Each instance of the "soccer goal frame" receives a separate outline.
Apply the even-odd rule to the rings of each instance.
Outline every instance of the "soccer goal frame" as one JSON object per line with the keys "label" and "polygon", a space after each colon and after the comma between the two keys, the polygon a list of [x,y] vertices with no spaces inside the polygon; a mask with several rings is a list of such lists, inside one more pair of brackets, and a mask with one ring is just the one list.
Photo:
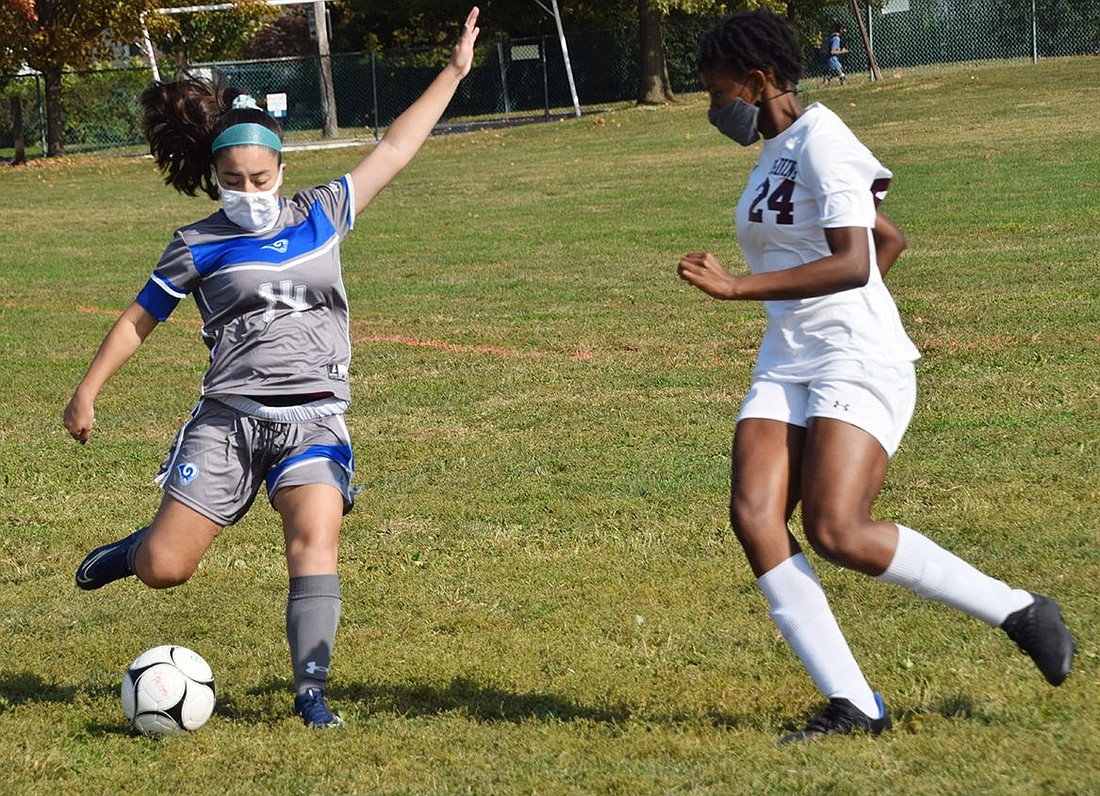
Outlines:
{"label": "soccer goal frame", "polygon": [[[150,12],[144,12],[139,16],[142,29],[143,45],[150,63],[154,80],[160,81],[160,75],[155,52],[145,20],[148,13],[170,15],[205,12],[223,11],[237,8],[236,4],[227,2],[213,4],[157,8]],[[279,6],[300,5],[314,5],[317,0],[266,0],[266,5],[275,7]],[[320,0],[320,2],[327,3],[332,0]]]}

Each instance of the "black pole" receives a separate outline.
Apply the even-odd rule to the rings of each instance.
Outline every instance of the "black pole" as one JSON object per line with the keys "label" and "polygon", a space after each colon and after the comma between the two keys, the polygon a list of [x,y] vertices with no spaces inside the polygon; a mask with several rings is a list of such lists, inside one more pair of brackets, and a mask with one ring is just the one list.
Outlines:
{"label": "black pole", "polygon": [[544,35],[540,41],[540,59],[542,63],[542,67],[544,88],[544,97],[545,121],[550,121],[550,106],[548,84],[548,76],[546,52],[546,38]]}
{"label": "black pole", "polygon": [[373,130],[376,141],[378,140],[379,120],[377,80],[376,67],[376,55],[374,50],[371,50],[371,66],[372,86],[373,108],[374,123]]}
{"label": "black pole", "polygon": [[496,45],[503,98],[504,118],[507,119],[511,111],[510,100],[507,81],[507,70],[502,39],[498,37]]}

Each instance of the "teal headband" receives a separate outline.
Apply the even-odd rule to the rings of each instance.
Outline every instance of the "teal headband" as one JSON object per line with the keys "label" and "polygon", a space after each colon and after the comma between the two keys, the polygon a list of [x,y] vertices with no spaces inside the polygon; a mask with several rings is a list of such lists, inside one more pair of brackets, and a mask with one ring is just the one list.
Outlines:
{"label": "teal headband", "polygon": [[256,145],[268,147],[280,153],[282,149],[282,143],[277,134],[268,128],[260,124],[252,122],[246,122],[233,125],[227,128],[216,137],[211,147],[211,151],[215,152],[226,147],[242,145]]}

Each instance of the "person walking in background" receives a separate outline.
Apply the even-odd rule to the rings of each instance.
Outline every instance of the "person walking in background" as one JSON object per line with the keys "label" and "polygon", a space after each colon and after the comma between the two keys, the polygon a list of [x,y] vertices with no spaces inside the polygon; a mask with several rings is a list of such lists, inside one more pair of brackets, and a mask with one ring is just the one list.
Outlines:
{"label": "person walking in background", "polygon": [[846,82],[846,77],[839,57],[849,52],[848,48],[843,46],[842,37],[848,30],[838,22],[834,21],[831,32],[827,38],[827,56],[826,69],[822,81],[822,85],[829,85],[834,77],[842,85]]}
{"label": "person walking in background", "polygon": [[73,438],[87,443],[94,425],[94,402],[101,389],[188,293],[194,295],[203,321],[202,337],[211,354],[197,405],[173,443],[157,479],[165,492],[152,524],[88,554],[75,573],[78,587],[88,591],[133,574],[152,588],[168,588],[187,582],[219,532],[243,518],[263,485],[282,521],[289,580],[286,625],[296,691],[295,711],[310,728],[331,728],[343,723],[329,708],[324,694],[339,617],[341,597],[337,566],[341,517],[352,508],[354,461],[344,414],[351,403],[348,299],[342,282],[339,249],[357,216],[413,158],[446,108],[472,63],[479,9],[471,9],[449,62],[422,95],[394,121],[379,144],[345,175],[325,185],[301,190],[288,200],[279,196],[285,169],[280,126],[248,96],[217,81],[186,77],[173,83],[154,83],[142,93],[143,123],[153,156],[168,185],[193,197],[197,189],[222,202],[222,209],[176,232],[148,282],[110,330],[64,411],[64,424]]}
{"label": "person walking in background", "polygon": [[710,101],[709,118],[719,131],[745,147],[765,139],[735,213],[737,237],[750,273],[733,276],[710,252],[690,252],[678,263],[678,276],[716,299],[764,301],[767,323],[750,387],[741,405],[732,445],[730,521],[777,625],[829,703],[805,727],[782,738],[785,743],[856,731],[883,732],[893,725],[880,695],[871,688],[850,650],[809,561],[787,525],[800,502],[803,531],[812,548],[824,559],[951,606],[1005,631],[1053,686],[1064,682],[1077,649],[1056,602],[989,577],[922,534],[903,525],[871,519],[870,512],[915,407],[915,362],[918,358],[883,278],[907,244],[895,226],[877,207],[893,176],[832,111],[817,103],[803,108],[795,92],[802,73],[801,49],[784,19],[759,9],[727,17],[701,39],[698,67]]}

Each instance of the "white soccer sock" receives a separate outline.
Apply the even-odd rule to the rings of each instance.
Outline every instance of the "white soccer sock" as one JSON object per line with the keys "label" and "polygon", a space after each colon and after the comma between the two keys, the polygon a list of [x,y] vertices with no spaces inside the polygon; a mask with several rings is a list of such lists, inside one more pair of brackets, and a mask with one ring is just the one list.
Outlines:
{"label": "white soccer sock", "polygon": [[877,579],[907,587],[919,595],[954,607],[995,627],[1000,626],[1010,613],[1030,605],[1034,599],[1029,592],[1012,588],[1002,581],[991,578],[921,534],[899,524],[897,548],[890,564]]}
{"label": "white soccer sock", "polygon": [[854,658],[829,606],[819,581],[802,552],[798,553],[762,575],[757,581],[770,606],[772,618],[807,670],[821,692],[828,698],[846,698],[871,718],[881,718],[881,712],[871,689]]}

